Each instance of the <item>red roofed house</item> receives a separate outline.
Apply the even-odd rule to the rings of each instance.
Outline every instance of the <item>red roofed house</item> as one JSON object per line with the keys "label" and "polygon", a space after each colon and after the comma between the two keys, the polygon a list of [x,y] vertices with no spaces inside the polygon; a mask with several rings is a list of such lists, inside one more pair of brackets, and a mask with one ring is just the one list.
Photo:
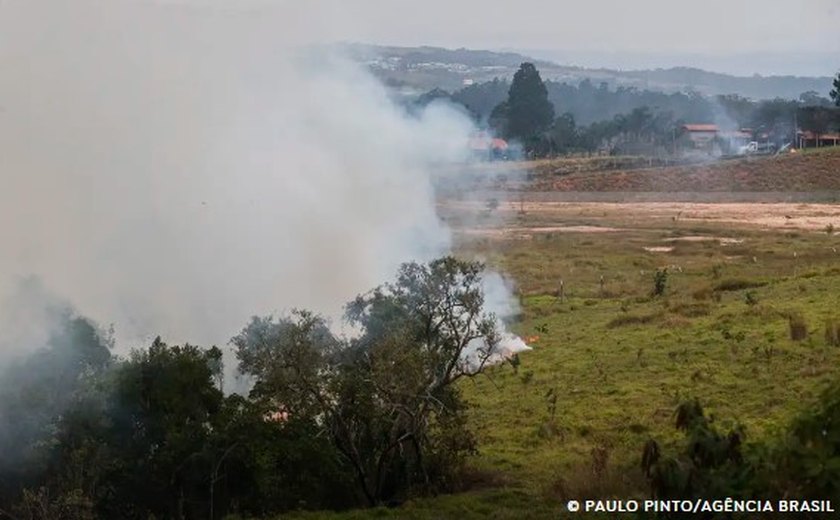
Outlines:
{"label": "red roofed house", "polygon": [[828,146],[836,146],[840,145],[840,133],[816,133],[809,131],[799,131],[797,134],[797,148],[821,147]]}
{"label": "red roofed house", "polygon": [[716,138],[719,131],[717,125],[711,124],[686,124],[682,127],[685,137],[692,148],[712,153],[714,148]]}
{"label": "red roofed house", "polygon": [[509,146],[507,142],[503,139],[497,138],[492,138],[487,134],[482,132],[473,136],[469,141],[468,146],[473,153],[483,158],[496,159],[503,159],[507,157]]}

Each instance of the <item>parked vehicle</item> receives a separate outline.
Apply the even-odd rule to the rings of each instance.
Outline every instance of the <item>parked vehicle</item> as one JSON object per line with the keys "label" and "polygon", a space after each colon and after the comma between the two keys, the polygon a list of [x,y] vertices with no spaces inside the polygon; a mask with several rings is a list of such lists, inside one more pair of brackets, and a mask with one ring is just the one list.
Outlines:
{"label": "parked vehicle", "polygon": [[768,142],[760,143],[756,141],[753,141],[743,146],[739,147],[738,152],[739,155],[762,155],[775,153],[777,149],[775,144]]}

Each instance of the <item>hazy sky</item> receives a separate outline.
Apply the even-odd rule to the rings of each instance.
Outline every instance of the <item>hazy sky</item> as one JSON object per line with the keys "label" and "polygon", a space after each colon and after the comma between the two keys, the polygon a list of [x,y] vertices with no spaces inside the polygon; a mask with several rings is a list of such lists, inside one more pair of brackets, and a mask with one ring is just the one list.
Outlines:
{"label": "hazy sky", "polygon": [[732,73],[830,74],[840,68],[840,0],[693,0],[600,0],[596,1],[538,0],[239,0],[157,0],[165,3],[213,4],[244,9],[246,5],[270,19],[272,11],[283,12],[281,25],[297,39],[310,42],[345,41],[401,45],[427,45],[489,49],[514,49],[581,65],[629,68],[678,65],[700,66]]}
{"label": "hazy sky", "polygon": [[840,3],[836,0],[713,0],[691,1],[667,0],[601,0],[597,1],[531,0],[502,1],[494,0],[353,0],[342,2],[344,12],[357,14],[356,35],[348,31],[347,36],[365,37],[374,41],[414,44],[437,44],[453,46],[547,48],[570,48],[596,50],[659,51],[665,48],[674,51],[697,52],[758,51],[791,49],[840,51]]}
{"label": "hazy sky", "polygon": [[[120,0],[116,3],[205,11],[219,17],[244,15],[273,30],[276,37],[303,43],[328,43],[344,41],[399,45],[429,45],[459,48],[517,50],[568,64],[630,69],[663,66],[686,65],[733,73],[830,75],[840,68],[840,0],[574,0],[154,0]],[[32,4],[70,8],[75,4],[66,0],[28,0]],[[8,6],[16,1],[0,0],[0,16],[10,16]],[[114,4],[105,0],[83,0],[88,3]],[[40,32],[37,24],[28,30]]]}

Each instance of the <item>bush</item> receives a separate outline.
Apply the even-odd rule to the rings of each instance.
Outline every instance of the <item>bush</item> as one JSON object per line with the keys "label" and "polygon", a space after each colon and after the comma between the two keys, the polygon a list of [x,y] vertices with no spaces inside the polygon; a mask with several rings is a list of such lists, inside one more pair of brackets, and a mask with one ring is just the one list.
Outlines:
{"label": "bush", "polygon": [[801,314],[792,314],[788,317],[790,337],[794,341],[801,341],[806,339],[808,334],[807,328],[807,324],[804,318]]}
{"label": "bush", "polygon": [[664,455],[659,443],[652,439],[647,442],[642,453],[642,468],[650,483],[653,497],[661,499],[680,499],[713,496],[738,496],[741,485],[739,476],[747,465],[742,454],[744,431],[739,426],[725,433],[718,431],[697,400],[683,402],[678,406],[675,415],[675,427],[684,432],[686,442],[681,451],[674,455]]}
{"label": "bush", "polygon": [[696,289],[692,294],[692,298],[699,301],[708,300],[713,297],[713,291],[711,287],[706,286]]}
{"label": "bush", "polygon": [[654,279],[653,296],[661,296],[665,293],[667,286],[668,276],[668,272],[666,267],[662,269],[657,269],[654,275]]}
{"label": "bush", "polygon": [[[683,403],[677,408],[675,426],[684,432],[685,441],[676,453],[668,453],[654,438],[648,441],[642,450],[641,466],[651,486],[651,496],[658,499],[689,499],[713,496],[727,496],[735,498],[772,499],[780,497],[796,497],[801,500],[838,499],[840,476],[840,381],[835,381],[818,399],[816,408],[802,412],[777,440],[753,445],[748,449],[743,448],[745,436],[742,428],[737,427],[727,432],[720,432],[696,400]],[[801,513],[798,518],[820,518],[818,514]],[[704,518],[732,518],[725,515],[709,515]]]}
{"label": "bush", "polygon": [[840,346],[840,322],[834,319],[830,319],[826,321],[825,328],[825,340],[827,345],[832,346]]}
{"label": "bush", "polygon": [[772,465],[768,465],[771,473],[764,479],[779,489],[773,490],[780,496],[796,496],[804,499],[829,498],[837,501],[838,493],[837,484],[840,480],[840,409],[840,384],[836,381],[821,394],[816,408],[802,413],[793,423],[778,449],[773,454]]}
{"label": "bush", "polygon": [[670,312],[688,318],[707,316],[711,313],[711,308],[709,304],[701,303],[679,303],[670,308]]}
{"label": "bush", "polygon": [[747,289],[758,288],[767,285],[767,283],[761,281],[741,279],[728,279],[718,283],[715,287],[715,291],[726,292],[737,291]]}

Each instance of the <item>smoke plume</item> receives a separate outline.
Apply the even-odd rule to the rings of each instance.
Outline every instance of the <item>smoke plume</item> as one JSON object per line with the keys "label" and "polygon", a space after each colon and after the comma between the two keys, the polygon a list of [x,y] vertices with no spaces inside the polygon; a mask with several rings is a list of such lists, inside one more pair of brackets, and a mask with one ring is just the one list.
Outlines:
{"label": "smoke plume", "polygon": [[[417,116],[408,116],[391,102],[385,89],[367,73],[338,56],[300,49],[296,34],[329,29],[298,26],[318,18],[301,3],[265,8],[266,2],[246,2],[248,9],[192,2],[13,0],[0,4],[0,173],[3,181],[0,193],[0,294],[8,294],[22,277],[37,276],[51,292],[67,299],[79,313],[115,329],[116,343],[126,349],[145,345],[157,334],[171,341],[223,345],[252,315],[283,312],[292,307],[313,308],[335,317],[348,299],[392,277],[399,262],[429,259],[449,251],[450,233],[436,215],[431,177],[436,165],[461,160],[472,126],[463,115],[435,104]],[[0,345],[12,344],[7,333],[24,321],[4,307],[0,324]]]}

